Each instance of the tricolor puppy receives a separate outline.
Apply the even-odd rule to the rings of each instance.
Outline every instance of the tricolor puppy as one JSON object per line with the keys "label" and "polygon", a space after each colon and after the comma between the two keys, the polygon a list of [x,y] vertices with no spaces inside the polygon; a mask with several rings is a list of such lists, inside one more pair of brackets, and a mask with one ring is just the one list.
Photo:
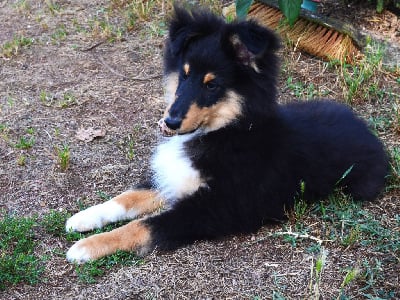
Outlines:
{"label": "tricolor puppy", "polygon": [[305,182],[304,200],[315,201],[326,198],[339,185],[356,200],[373,200],[382,190],[388,169],[388,160],[382,144],[369,130],[364,122],[345,106],[324,100],[319,100],[281,105],[276,103],[278,62],[275,52],[280,44],[273,33],[251,21],[227,23],[212,14],[202,11],[186,11],[176,6],[169,27],[169,35],[165,48],[165,77],[167,108],[164,117],[158,124],[165,138],[155,150],[151,165],[151,181],[101,204],[89,208],[76,214],[67,221],[66,230],[89,231],[120,220],[136,219],[110,232],[94,235],[79,241],[68,250],[67,260],[80,263],[96,259],[120,250],[135,251],[141,255],[153,249],[169,250],[204,239],[215,239],[233,234],[254,232],[269,221],[284,219],[299,194],[300,183]]}

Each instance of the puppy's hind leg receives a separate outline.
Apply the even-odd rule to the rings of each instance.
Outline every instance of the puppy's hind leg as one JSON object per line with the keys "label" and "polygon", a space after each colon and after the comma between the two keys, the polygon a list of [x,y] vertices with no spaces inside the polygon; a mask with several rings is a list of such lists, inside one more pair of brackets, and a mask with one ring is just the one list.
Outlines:
{"label": "puppy's hind leg", "polygon": [[140,215],[150,213],[162,206],[162,201],[158,194],[151,190],[129,190],[101,204],[90,207],[89,208],[77,213],[67,220],[66,225],[66,231],[73,231],[84,232],[103,227],[107,224],[124,220],[130,220],[135,218]]}

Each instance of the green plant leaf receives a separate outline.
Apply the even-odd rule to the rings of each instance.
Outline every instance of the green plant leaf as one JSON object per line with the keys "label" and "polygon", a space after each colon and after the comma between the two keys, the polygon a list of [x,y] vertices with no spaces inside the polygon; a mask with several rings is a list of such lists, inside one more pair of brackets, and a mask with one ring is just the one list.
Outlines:
{"label": "green plant leaf", "polygon": [[291,27],[292,26],[293,26],[298,17],[300,13],[301,7],[303,0],[278,0],[278,4],[280,9],[287,19]]}
{"label": "green plant leaf", "polygon": [[250,7],[253,2],[253,0],[236,0],[236,14],[238,19],[245,19],[247,15],[248,11]]}
{"label": "green plant leaf", "polygon": [[382,13],[385,7],[385,3],[384,0],[377,0],[376,10],[378,13]]}

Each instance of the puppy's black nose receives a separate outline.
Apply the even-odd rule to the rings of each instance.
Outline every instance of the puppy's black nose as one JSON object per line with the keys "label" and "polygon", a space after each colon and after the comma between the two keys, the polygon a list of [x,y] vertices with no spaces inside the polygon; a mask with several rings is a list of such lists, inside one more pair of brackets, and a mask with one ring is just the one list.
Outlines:
{"label": "puppy's black nose", "polygon": [[164,121],[168,128],[173,129],[171,130],[176,130],[181,126],[182,120],[183,119],[177,118],[167,117]]}

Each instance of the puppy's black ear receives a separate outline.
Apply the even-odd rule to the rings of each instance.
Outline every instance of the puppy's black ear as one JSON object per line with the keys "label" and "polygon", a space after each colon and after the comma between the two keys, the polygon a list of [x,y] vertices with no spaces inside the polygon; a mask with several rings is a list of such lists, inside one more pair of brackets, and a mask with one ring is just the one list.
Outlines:
{"label": "puppy's black ear", "polygon": [[192,20],[192,16],[190,12],[175,4],[174,7],[174,14],[170,22],[169,27],[169,45],[171,53],[176,56],[184,47],[191,35],[191,29],[189,25]]}
{"label": "puppy's black ear", "polygon": [[259,25],[253,21],[247,21],[227,25],[224,33],[222,36],[222,45],[227,48],[228,53],[234,56],[237,62],[240,64],[251,67],[258,72],[258,66],[257,62],[261,61],[266,57],[275,52],[280,46],[279,40],[273,32]]}
{"label": "puppy's black ear", "polygon": [[198,37],[208,35],[217,30],[221,25],[222,21],[211,13],[205,10],[199,9],[195,11],[193,10],[187,10],[175,4],[174,7],[174,13],[169,25],[169,38],[167,44],[173,55],[177,56],[186,48],[190,41]]}

